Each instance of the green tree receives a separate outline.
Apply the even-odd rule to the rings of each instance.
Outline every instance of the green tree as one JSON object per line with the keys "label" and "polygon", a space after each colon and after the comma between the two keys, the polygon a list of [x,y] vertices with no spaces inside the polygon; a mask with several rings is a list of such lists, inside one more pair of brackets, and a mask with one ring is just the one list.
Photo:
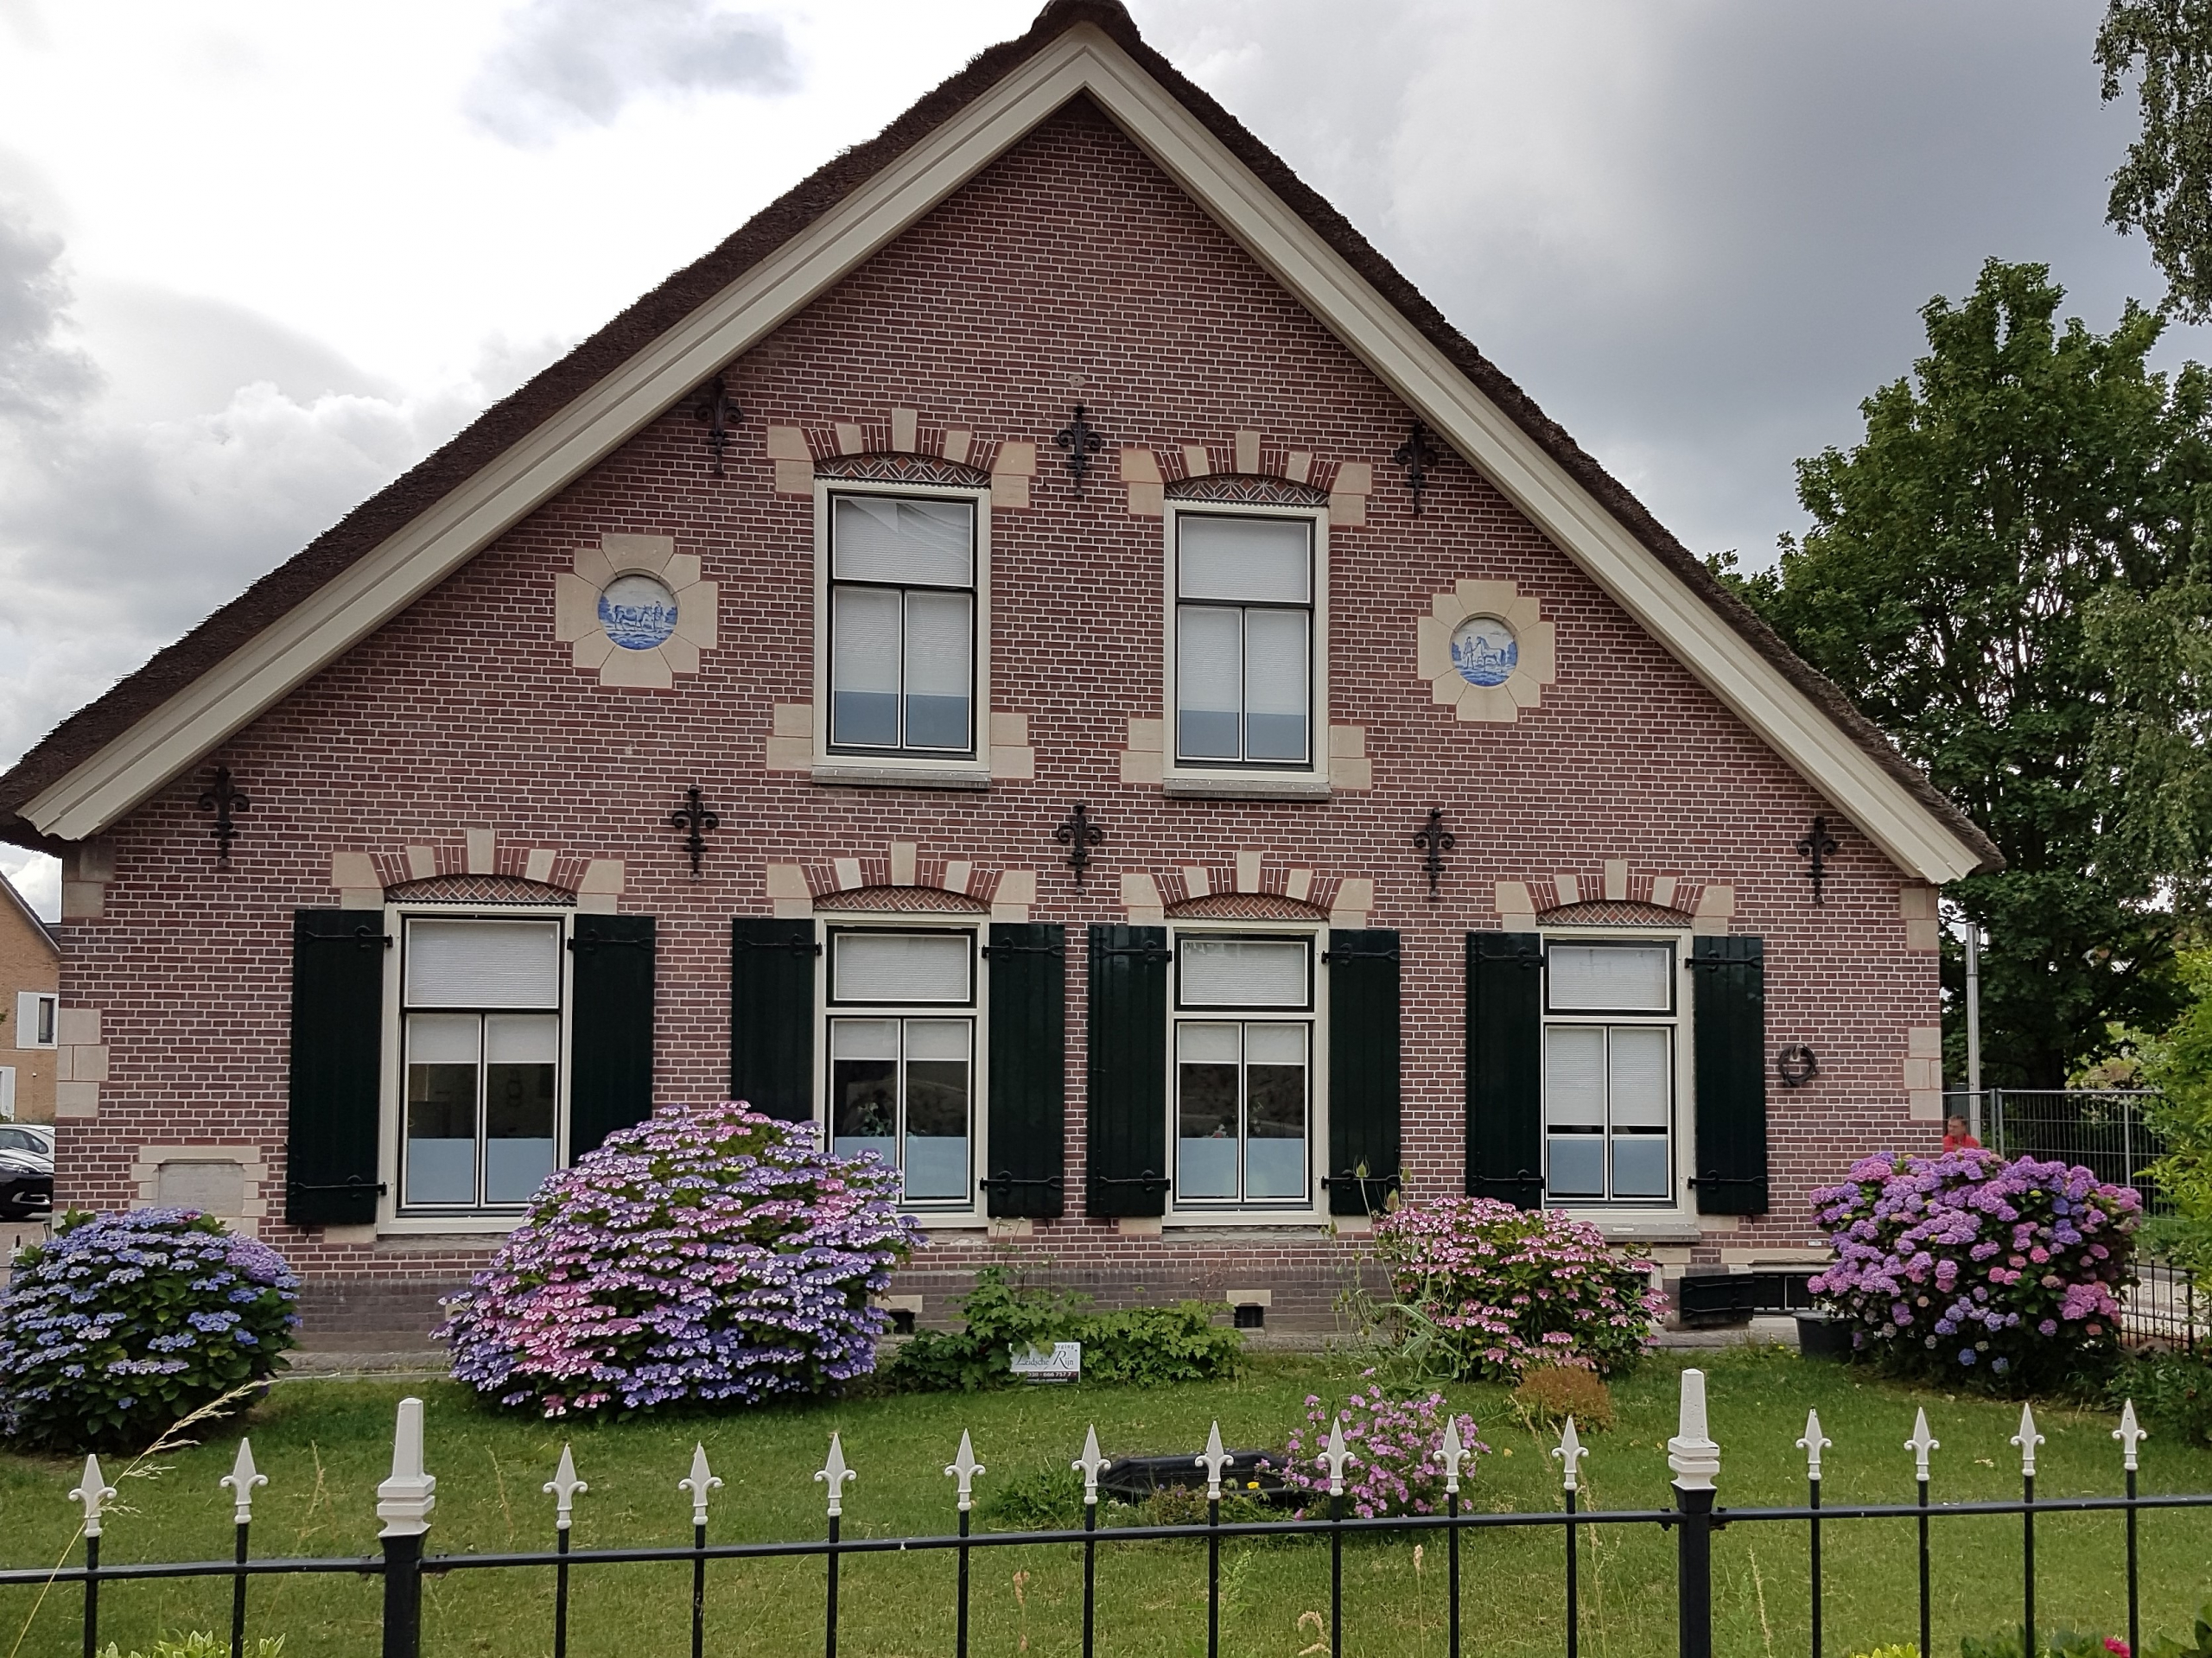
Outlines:
{"label": "green tree", "polygon": [[2169,307],[2194,322],[2212,318],[2212,0],[2110,0],[2094,48],[2105,101],[2120,97],[2126,77],[2138,75],[2142,130],[2112,181],[2107,222],[2145,232],[2154,259],[2170,283]]}
{"label": "green tree", "polygon": [[2146,367],[2162,322],[2131,302],[2109,336],[2056,317],[2063,294],[2044,266],[1988,261],[1963,302],[1935,298],[1923,310],[1929,348],[1909,377],[1882,387],[1863,403],[1864,441],[1798,463],[1799,496],[1815,526],[1799,542],[1785,537],[1777,569],[1733,581],[1789,643],[1832,678],[1987,832],[2008,860],[2005,870],[1957,882],[1950,894],[1993,937],[1982,965],[1986,1083],[2051,1089],[2111,1048],[2113,1026],[2162,1029],[2183,1001],[2173,966],[2177,887],[2126,819],[2131,797],[2102,739],[2114,675],[2087,613],[2100,594],[2160,594],[2186,569],[2206,466],[2206,376],[2193,364],[2170,380]]}

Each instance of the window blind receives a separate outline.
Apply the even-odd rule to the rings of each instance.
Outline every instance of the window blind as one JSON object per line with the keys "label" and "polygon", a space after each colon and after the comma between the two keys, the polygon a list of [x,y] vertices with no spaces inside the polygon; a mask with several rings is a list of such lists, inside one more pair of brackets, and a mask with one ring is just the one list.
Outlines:
{"label": "window blind", "polygon": [[416,919],[408,924],[405,994],[408,1006],[419,1007],[557,1008],[560,1001],[561,927],[558,922]]}
{"label": "window blind", "polygon": [[1178,943],[1181,1000],[1185,1006],[1231,1007],[1306,1007],[1309,998],[1307,942],[1297,939],[1224,938],[1185,938]]}
{"label": "window blind", "polygon": [[927,933],[851,932],[834,934],[833,997],[840,1002],[882,1003],[964,1002],[969,1001],[971,937],[964,933]]}
{"label": "window blind", "polygon": [[1555,1011],[1637,1011],[1668,1012],[1671,1007],[1671,951],[1663,945],[1644,947],[1554,943],[1548,952],[1549,1006]]}
{"label": "window blind", "polygon": [[1185,514],[1178,518],[1180,597],[1304,604],[1311,600],[1311,524],[1305,519],[1222,517]]}
{"label": "window blind", "polygon": [[833,520],[833,575],[842,580],[965,587],[971,584],[973,564],[973,506],[969,502],[842,495],[836,497]]}

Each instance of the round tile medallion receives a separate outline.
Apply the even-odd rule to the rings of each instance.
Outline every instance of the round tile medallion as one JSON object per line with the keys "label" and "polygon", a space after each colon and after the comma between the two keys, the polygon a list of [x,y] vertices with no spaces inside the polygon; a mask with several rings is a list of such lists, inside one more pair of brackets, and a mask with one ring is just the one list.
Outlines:
{"label": "round tile medallion", "polygon": [[598,617],[609,639],[619,647],[632,651],[646,651],[660,645],[671,636],[677,620],[677,604],[671,589],[656,577],[635,573],[620,575],[603,589],[598,603]]}
{"label": "round tile medallion", "polygon": [[1465,619],[1454,630],[1450,641],[1451,659],[1459,674],[1470,683],[1482,688],[1503,685],[1512,675],[1518,661],[1517,642],[1512,629],[1496,616],[1478,615]]}

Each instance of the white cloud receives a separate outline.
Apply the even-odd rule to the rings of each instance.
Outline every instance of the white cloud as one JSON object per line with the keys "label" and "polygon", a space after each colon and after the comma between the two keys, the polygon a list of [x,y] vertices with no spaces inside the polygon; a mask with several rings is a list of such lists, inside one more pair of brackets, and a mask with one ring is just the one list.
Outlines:
{"label": "white cloud", "polygon": [[0,878],[5,878],[42,918],[52,924],[60,918],[60,861],[48,854],[0,844]]}
{"label": "white cloud", "polygon": [[475,124],[509,143],[541,145],[576,127],[611,125],[632,99],[658,94],[728,92],[780,92],[796,85],[791,55],[781,26],[772,19],[724,13],[708,0],[628,0],[612,7],[599,0],[528,0],[508,19],[506,35],[489,54],[465,94],[465,111]]}

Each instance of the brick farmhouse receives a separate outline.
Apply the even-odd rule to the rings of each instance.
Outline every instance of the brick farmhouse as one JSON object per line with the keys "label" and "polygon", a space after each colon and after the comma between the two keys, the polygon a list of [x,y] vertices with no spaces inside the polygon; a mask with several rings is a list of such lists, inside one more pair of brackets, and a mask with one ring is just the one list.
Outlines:
{"label": "brick farmhouse", "polygon": [[39,744],[0,783],[0,835],[64,858],[57,1201],[86,1208],[183,1200],[234,1217],[302,1265],[331,1318],[346,1304],[419,1306],[478,1266],[543,1176],[658,1102],[736,1096],[895,1162],[933,1241],[899,1288],[932,1318],[978,1264],[1024,1255],[1113,1301],[1191,1293],[1322,1318],[1382,1204],[1460,1191],[1573,1208],[1678,1266],[1808,1259],[1808,1190],[1863,1150],[1932,1141],[1940,1102],[1936,889],[1999,859],[1986,839],[1256,138],[1144,43],[1116,0],[1052,0],[1035,23],[789,193]]}

